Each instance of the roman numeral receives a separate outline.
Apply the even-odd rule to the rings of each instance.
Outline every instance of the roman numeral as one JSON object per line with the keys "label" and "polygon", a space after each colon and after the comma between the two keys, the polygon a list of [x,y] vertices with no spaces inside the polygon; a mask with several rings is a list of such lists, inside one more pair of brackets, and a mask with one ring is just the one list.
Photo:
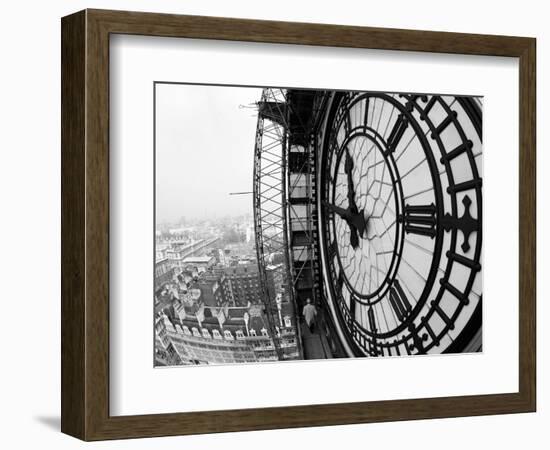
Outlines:
{"label": "roman numeral", "polygon": [[351,115],[351,111],[347,106],[346,111],[344,117],[344,124],[346,135],[349,135],[351,130],[351,118],[350,113]]}
{"label": "roman numeral", "polygon": [[337,284],[337,285],[340,291],[342,289],[344,282],[344,280],[342,271],[340,271],[338,275]]}
{"label": "roman numeral", "polygon": [[398,280],[395,280],[389,292],[389,297],[390,303],[396,315],[401,322],[404,321],[411,311],[412,307]]}
{"label": "roman numeral", "polygon": [[353,323],[355,322],[355,317],[356,303],[355,299],[353,295],[350,295],[350,305],[349,309],[350,315],[350,322]]}
{"label": "roman numeral", "polygon": [[408,122],[406,118],[403,114],[400,114],[393,127],[387,142],[388,148],[388,152],[394,152],[398,144],[406,130],[408,126]]}
{"label": "roman numeral", "polygon": [[399,349],[399,345],[396,340],[395,342],[394,340],[393,344],[396,351],[397,356],[401,356],[401,353]]}
{"label": "roman numeral", "polygon": [[374,333],[376,333],[377,332],[375,316],[373,308],[372,307],[368,309],[367,313],[370,331]]}
{"label": "roman numeral", "polygon": [[332,241],[329,246],[328,249],[329,258],[333,258],[336,254],[337,252],[337,248],[336,241]]}
{"label": "roman numeral", "polygon": [[406,205],[404,209],[404,214],[399,216],[399,221],[404,224],[405,233],[410,233],[427,236],[433,239],[436,234],[435,226],[436,224],[436,208],[433,203],[429,205]]}
{"label": "roman numeral", "polygon": [[364,119],[363,123],[365,127],[367,127],[368,121],[369,102],[369,97],[366,97],[364,102],[365,108],[364,115]]}

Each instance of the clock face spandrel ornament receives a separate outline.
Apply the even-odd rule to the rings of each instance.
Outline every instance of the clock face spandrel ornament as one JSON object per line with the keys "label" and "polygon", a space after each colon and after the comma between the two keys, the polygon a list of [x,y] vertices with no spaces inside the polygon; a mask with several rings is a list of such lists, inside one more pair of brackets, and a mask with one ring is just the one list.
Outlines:
{"label": "clock face spandrel ornament", "polygon": [[334,92],[328,102],[324,128],[317,136],[320,166],[319,189],[320,244],[324,277],[323,289],[339,335],[348,356],[388,356],[479,351],[481,347],[482,189],[482,150],[481,99],[468,97],[359,92]]}

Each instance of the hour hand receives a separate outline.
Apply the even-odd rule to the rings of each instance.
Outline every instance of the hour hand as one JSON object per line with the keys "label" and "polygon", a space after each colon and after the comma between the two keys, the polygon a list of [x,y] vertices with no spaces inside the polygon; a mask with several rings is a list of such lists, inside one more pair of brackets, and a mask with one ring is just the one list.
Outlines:
{"label": "hour hand", "polygon": [[367,221],[364,214],[364,209],[360,212],[355,212],[349,209],[345,209],[341,207],[324,202],[327,208],[337,214],[347,223],[350,228],[352,234],[351,239],[351,244],[354,249],[359,245],[357,234],[358,233],[360,237],[364,236],[367,226]]}
{"label": "hour hand", "polygon": [[343,219],[347,221],[350,221],[353,217],[353,215],[351,211],[335,205],[325,202],[326,207],[330,210],[339,215]]}

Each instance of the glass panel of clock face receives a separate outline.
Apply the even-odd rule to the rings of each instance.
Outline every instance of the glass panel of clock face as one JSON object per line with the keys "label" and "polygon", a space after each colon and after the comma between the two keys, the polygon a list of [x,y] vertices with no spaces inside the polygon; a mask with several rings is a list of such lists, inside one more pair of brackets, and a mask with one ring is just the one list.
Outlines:
{"label": "glass panel of clock face", "polygon": [[155,84],[155,233],[154,296],[155,366],[250,363],[328,358],[377,357],[476,352],[482,351],[482,158],[483,98],[465,95],[248,87],[163,82]]}

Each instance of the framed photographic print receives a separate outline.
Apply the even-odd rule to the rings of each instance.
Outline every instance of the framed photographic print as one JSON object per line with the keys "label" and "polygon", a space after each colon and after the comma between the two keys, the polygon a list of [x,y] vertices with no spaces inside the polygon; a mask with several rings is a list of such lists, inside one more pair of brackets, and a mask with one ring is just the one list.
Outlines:
{"label": "framed photographic print", "polygon": [[525,38],[95,10],[85,10],[62,19],[62,431],[82,439],[92,440],[371,422],[535,411],[535,278],[535,39]]}

